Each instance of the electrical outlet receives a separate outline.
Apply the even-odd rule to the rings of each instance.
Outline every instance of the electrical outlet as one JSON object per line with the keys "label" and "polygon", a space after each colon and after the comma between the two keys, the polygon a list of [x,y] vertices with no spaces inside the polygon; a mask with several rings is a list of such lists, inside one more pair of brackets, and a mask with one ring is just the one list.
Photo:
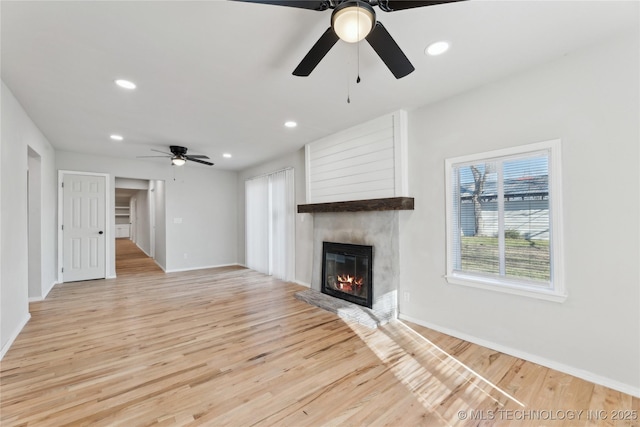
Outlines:
{"label": "electrical outlet", "polygon": [[188,253],[184,253],[183,255],[184,259],[188,259]]}
{"label": "electrical outlet", "polygon": [[410,292],[406,291],[403,294],[404,303],[405,302],[410,302]]}

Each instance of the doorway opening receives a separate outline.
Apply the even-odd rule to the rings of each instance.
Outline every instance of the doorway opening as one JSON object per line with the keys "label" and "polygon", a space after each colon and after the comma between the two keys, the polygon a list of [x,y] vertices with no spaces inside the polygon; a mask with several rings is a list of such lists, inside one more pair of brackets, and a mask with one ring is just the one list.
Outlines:
{"label": "doorway opening", "polygon": [[115,177],[114,199],[115,247],[116,275],[143,272],[163,271],[166,259],[165,238],[165,216],[164,181]]}
{"label": "doorway opening", "polygon": [[28,231],[28,295],[31,300],[39,300],[44,298],[44,292],[42,284],[42,235],[41,231],[42,217],[42,188],[41,156],[29,146],[28,149],[27,191]]}

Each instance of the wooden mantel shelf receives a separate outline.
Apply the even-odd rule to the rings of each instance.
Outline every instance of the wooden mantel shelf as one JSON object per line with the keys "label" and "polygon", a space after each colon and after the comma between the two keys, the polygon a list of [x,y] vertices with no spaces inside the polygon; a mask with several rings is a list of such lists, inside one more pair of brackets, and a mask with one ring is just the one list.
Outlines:
{"label": "wooden mantel shelf", "polygon": [[326,203],[306,204],[298,205],[297,209],[298,213],[322,213],[345,212],[375,211],[398,210],[414,210],[414,198],[410,197],[394,197],[392,198],[386,198],[350,201]]}

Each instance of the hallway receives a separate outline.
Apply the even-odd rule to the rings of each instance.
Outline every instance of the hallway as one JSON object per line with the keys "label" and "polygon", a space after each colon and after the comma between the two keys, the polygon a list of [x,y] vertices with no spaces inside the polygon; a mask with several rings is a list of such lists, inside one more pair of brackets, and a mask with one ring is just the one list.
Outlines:
{"label": "hallway", "polygon": [[141,274],[147,275],[152,274],[164,274],[163,270],[156,264],[154,260],[146,255],[134,242],[125,238],[115,239],[116,245],[116,273],[117,277]]}

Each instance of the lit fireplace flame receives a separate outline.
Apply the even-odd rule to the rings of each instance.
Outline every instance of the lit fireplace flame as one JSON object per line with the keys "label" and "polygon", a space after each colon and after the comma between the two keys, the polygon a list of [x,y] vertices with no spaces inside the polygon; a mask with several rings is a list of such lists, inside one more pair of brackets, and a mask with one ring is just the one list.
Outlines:
{"label": "lit fireplace flame", "polygon": [[362,287],[364,279],[361,277],[357,278],[348,274],[338,275],[337,278],[338,283],[337,286],[338,289],[345,292],[353,292],[354,288],[358,290]]}

